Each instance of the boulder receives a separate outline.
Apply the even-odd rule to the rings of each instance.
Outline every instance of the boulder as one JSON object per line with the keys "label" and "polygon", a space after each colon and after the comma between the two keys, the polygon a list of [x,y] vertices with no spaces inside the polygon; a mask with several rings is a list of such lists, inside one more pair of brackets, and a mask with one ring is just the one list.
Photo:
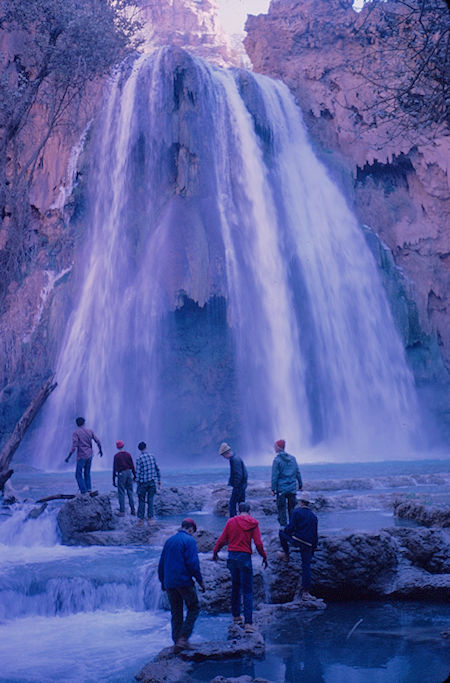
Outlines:
{"label": "boulder", "polygon": [[[265,644],[262,635],[257,632],[248,635],[242,629],[238,629],[232,626],[227,641],[208,641],[192,644],[190,648],[183,651],[176,655],[173,652],[173,648],[166,648],[161,651],[152,662],[148,664],[136,675],[136,679],[145,683],[173,683],[190,681],[189,673],[193,671],[195,663],[207,661],[221,661],[246,657],[263,658],[265,653]],[[262,679],[254,679],[260,683]]]}
{"label": "boulder", "polygon": [[450,528],[450,507],[442,508],[434,506],[429,506],[413,501],[395,500],[393,504],[394,515],[400,518],[405,519],[413,520],[426,527],[437,526],[445,528]]}
{"label": "boulder", "polygon": [[57,520],[63,543],[73,543],[76,536],[87,532],[99,531],[113,529],[113,516],[110,499],[109,495],[102,495],[93,497],[86,495],[79,495],[74,498],[63,505],[58,513]]}
{"label": "boulder", "polygon": [[192,512],[196,510],[202,510],[208,494],[204,487],[194,487],[187,486],[183,487],[173,487],[161,489],[154,502],[156,514],[160,516],[168,516],[183,513]]}

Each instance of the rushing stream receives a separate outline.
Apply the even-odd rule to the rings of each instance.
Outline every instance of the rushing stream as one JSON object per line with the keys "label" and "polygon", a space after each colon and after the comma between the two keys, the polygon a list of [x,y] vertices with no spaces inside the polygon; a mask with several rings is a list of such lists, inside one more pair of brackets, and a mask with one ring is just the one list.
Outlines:
{"label": "rushing stream", "polygon": [[[73,308],[60,351],[56,375],[59,385],[45,407],[44,425],[32,448],[36,466],[52,466],[63,432],[70,433],[75,415],[84,414],[102,439],[130,438],[134,443],[150,432],[154,446],[180,459],[186,452],[205,454],[224,438],[234,438],[248,454],[255,455],[282,434],[295,452],[325,442],[341,460],[395,457],[408,453],[419,424],[412,379],[371,254],[353,214],[309,144],[298,108],[285,85],[243,70],[226,70],[213,67],[181,50],[166,48],[142,57],[118,74],[91,136],[83,238],[72,277]],[[36,447],[45,434],[46,450]]]}
{"label": "rushing stream", "polygon": [[[161,608],[161,594],[155,571],[161,545],[117,547],[62,547],[55,519],[61,502],[53,501],[37,519],[28,518],[36,499],[52,491],[70,492],[75,485],[73,474],[22,472],[15,477],[18,495],[28,497],[28,501],[0,510],[0,683],[55,683],[60,680],[81,683],[132,683],[134,675],[164,647],[170,645],[169,613]],[[450,628],[450,607],[442,604],[410,603],[356,603],[330,604],[322,614],[291,614],[279,619],[264,631],[267,651],[264,660],[208,663],[197,666],[193,681],[210,681],[214,676],[251,674],[280,683],[443,683],[448,672],[448,643],[440,634]],[[302,466],[304,478],[314,492],[337,496],[354,495],[353,508],[318,513],[321,532],[342,534],[342,529],[374,530],[395,524],[391,511],[383,505],[383,496],[399,490],[448,503],[448,469],[445,461],[406,463]],[[163,470],[164,486],[191,484],[200,481],[211,484],[223,483],[226,468],[193,471],[191,469]],[[196,625],[193,641],[226,638],[230,614],[212,615],[202,613]],[[191,511],[200,526],[219,534],[225,520],[206,510],[202,513]],[[102,491],[110,490],[110,473],[94,472],[95,485]],[[255,484],[268,481],[269,469],[250,467],[250,477]],[[160,521],[173,530],[176,518],[165,518]],[[263,531],[275,523],[269,518],[260,520]]]}

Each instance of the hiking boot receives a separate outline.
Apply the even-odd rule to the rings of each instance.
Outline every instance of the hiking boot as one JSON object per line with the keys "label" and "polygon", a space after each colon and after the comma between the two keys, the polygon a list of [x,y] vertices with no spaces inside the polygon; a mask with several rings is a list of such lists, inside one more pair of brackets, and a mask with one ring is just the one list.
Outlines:
{"label": "hiking boot", "polygon": [[306,591],[302,591],[301,598],[301,600],[314,600],[315,598],[309,592],[305,590]]}
{"label": "hiking boot", "polygon": [[178,653],[186,649],[190,649],[191,647],[188,640],[186,638],[182,637],[181,636],[176,642],[173,649],[174,653]]}
{"label": "hiking boot", "polygon": [[244,629],[246,633],[251,634],[257,632],[257,628],[252,624],[247,623],[245,624],[244,625]]}
{"label": "hiking boot", "polygon": [[277,552],[277,558],[282,561],[287,562],[289,561],[289,556],[287,553],[280,551],[281,552]]}
{"label": "hiking boot", "polygon": [[144,526],[144,519],[139,518],[137,521],[137,525],[140,526]]}
{"label": "hiking boot", "polygon": [[130,514],[133,516],[136,516],[136,511],[133,509],[132,509]]}
{"label": "hiking boot", "polygon": [[234,624],[243,626],[244,624],[244,620],[242,616],[238,616],[233,618],[233,622]]}

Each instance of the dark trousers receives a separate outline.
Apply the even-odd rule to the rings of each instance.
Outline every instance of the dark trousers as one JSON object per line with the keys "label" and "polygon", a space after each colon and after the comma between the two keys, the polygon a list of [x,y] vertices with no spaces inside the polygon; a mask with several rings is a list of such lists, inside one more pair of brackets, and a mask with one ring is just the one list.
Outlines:
{"label": "dark trousers", "polygon": [[227,565],[231,574],[232,584],[231,609],[233,617],[239,617],[241,614],[241,596],[242,596],[244,619],[245,623],[252,624],[253,592],[253,578],[251,554],[243,552],[230,551],[228,556]]}
{"label": "dark trousers", "polygon": [[145,508],[146,502],[148,507],[148,517],[149,519],[154,517],[154,506],[153,502],[156,489],[156,483],[152,480],[147,482],[139,482],[137,486],[137,493],[139,502],[137,515],[139,519],[144,519],[145,515]]}
{"label": "dark trousers", "polygon": [[91,490],[91,470],[92,456],[91,458],[81,459],[77,460],[75,476],[81,493],[85,493]]}
{"label": "dark trousers", "polygon": [[[189,639],[193,631],[194,625],[199,613],[199,603],[196,590],[194,586],[187,586],[177,588],[167,589],[167,593],[170,605],[171,612],[172,638],[175,644],[181,637]],[[187,610],[186,616],[184,619],[183,609],[185,603]]]}
{"label": "dark trousers", "polygon": [[125,512],[125,493],[127,493],[130,509],[134,513],[135,509],[133,493],[133,476],[131,470],[123,470],[117,474],[118,492],[119,506],[120,512]]}
{"label": "dark trousers", "polygon": [[287,534],[282,530],[280,530],[279,535],[281,545],[285,553],[289,555],[289,544],[300,550],[302,563],[302,590],[309,592],[311,585],[311,564],[313,553],[312,548],[305,544],[297,541]]}
{"label": "dark trousers", "polygon": [[237,512],[237,507],[238,503],[245,501],[246,490],[246,486],[240,486],[236,487],[233,487],[229,503],[229,516],[232,517],[236,516]]}
{"label": "dark trousers", "polygon": [[[281,526],[286,526],[290,517],[292,512],[296,505],[296,492],[286,492],[277,494],[277,499],[278,521]],[[287,515],[286,512],[286,505],[287,507]]]}

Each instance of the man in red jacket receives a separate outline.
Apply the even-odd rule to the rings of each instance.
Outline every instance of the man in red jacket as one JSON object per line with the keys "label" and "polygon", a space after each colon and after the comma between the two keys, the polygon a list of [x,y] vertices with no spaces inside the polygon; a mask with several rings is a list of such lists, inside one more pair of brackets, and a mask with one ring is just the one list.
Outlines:
{"label": "man in red jacket", "polygon": [[255,630],[252,625],[253,593],[253,576],[251,556],[252,552],[252,538],[258,552],[263,557],[262,566],[267,568],[267,556],[264,549],[257,520],[250,516],[250,507],[248,503],[242,501],[238,506],[239,511],[238,515],[229,519],[226,524],[224,530],[214,546],[213,555],[213,560],[218,561],[218,551],[227,544],[229,553],[227,564],[231,574],[232,586],[231,606],[234,622],[242,625],[241,608],[241,593],[243,602],[244,620],[244,627],[247,633]]}

